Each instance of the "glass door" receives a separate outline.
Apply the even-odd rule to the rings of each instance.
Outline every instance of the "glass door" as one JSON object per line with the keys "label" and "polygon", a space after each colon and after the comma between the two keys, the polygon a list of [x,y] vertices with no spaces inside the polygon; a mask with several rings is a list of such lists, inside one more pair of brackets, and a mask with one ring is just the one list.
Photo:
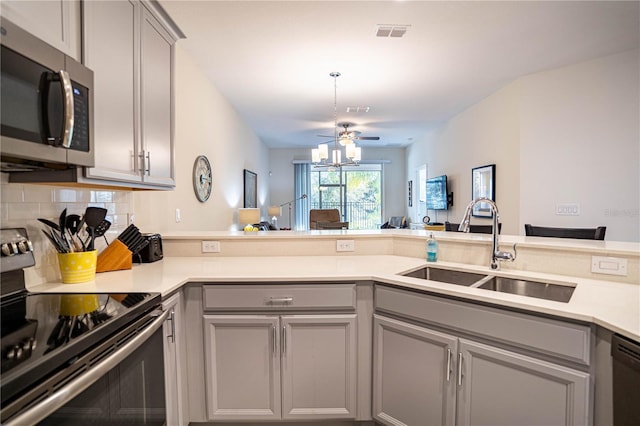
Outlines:
{"label": "glass door", "polygon": [[339,169],[311,168],[311,184],[310,209],[339,209],[342,221],[349,222],[349,229],[376,229],[382,222],[382,166],[378,164],[368,164],[355,167],[343,167]]}
{"label": "glass door", "polygon": [[344,184],[319,184],[318,191],[318,209],[337,209],[341,212],[342,220],[345,220],[344,215],[344,206],[345,204],[344,195],[346,195],[346,188]]}

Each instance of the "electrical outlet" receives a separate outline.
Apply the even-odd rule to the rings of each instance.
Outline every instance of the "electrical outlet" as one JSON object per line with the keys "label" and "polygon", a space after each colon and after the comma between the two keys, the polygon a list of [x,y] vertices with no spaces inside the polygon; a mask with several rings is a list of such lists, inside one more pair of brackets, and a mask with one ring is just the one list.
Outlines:
{"label": "electrical outlet", "polygon": [[556,204],[556,215],[562,215],[579,216],[580,214],[580,205],[576,203],[563,203],[559,204]]}
{"label": "electrical outlet", "polygon": [[612,257],[596,256],[592,256],[592,263],[591,272],[594,273],[613,275],[627,276],[627,259],[621,258]]}
{"label": "electrical outlet", "polygon": [[351,252],[355,250],[355,244],[354,240],[337,240],[336,243],[336,248],[337,252]]}
{"label": "electrical outlet", "polygon": [[202,241],[202,253],[219,253],[221,250],[219,241]]}

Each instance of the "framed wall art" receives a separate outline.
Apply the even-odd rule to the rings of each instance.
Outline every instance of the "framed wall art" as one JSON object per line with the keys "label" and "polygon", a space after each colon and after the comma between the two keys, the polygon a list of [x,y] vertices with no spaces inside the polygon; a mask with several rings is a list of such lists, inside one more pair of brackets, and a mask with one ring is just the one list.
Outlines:
{"label": "framed wall art", "polygon": [[[495,201],[495,164],[472,168],[472,199],[485,198]],[[483,217],[492,218],[492,213],[489,204],[485,202],[480,202],[475,204],[472,213],[473,216],[478,217]]]}
{"label": "framed wall art", "polygon": [[257,174],[246,169],[244,169],[244,208],[257,208]]}

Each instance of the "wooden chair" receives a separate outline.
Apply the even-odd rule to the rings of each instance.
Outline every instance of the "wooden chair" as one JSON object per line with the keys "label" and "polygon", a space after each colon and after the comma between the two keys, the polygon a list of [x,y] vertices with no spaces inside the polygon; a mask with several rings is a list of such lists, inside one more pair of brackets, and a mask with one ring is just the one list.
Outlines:
{"label": "wooden chair", "polygon": [[[492,234],[492,225],[478,225],[470,224],[470,232],[475,233]],[[459,224],[455,223],[445,222],[445,231],[451,231],[458,232]],[[498,232],[500,235],[501,229],[501,222],[498,225]]]}
{"label": "wooden chair", "polygon": [[334,229],[348,229],[349,227],[349,222],[322,222],[318,221],[317,223],[316,221],[316,229],[321,230]]}
{"label": "wooden chair", "polygon": [[309,221],[310,229],[319,229],[317,226],[318,222],[341,222],[340,213],[338,209],[311,209],[309,215]]}
{"label": "wooden chair", "polygon": [[601,226],[594,228],[564,228],[546,227],[534,226],[530,224],[525,224],[525,235],[529,236],[552,237],[561,238],[588,239],[595,240],[604,240],[605,236],[606,228],[605,226]]}

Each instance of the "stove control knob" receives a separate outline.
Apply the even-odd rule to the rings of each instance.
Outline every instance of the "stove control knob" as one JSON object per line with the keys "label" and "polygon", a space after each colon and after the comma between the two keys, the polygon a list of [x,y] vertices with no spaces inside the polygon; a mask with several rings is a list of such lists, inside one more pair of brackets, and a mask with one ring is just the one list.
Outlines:
{"label": "stove control knob", "polygon": [[3,243],[0,248],[3,257],[4,256],[11,256],[14,254],[10,243]]}
{"label": "stove control knob", "polygon": [[36,342],[34,338],[29,338],[23,342],[22,347],[23,351],[28,352],[33,352],[34,349],[35,351],[36,343]]}
{"label": "stove control knob", "polygon": [[5,357],[9,360],[16,360],[21,358],[23,353],[23,349],[19,345],[15,345],[15,346],[9,349]]}
{"label": "stove control knob", "polygon": [[29,252],[33,251],[33,246],[30,240],[21,240],[17,245],[18,251],[23,254]]}

